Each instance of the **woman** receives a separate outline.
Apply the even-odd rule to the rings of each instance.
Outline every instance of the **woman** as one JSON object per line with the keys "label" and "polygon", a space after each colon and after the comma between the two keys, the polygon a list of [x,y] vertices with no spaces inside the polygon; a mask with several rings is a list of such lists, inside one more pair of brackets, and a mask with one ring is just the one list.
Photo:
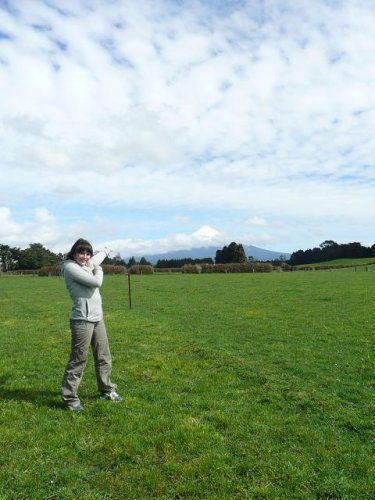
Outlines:
{"label": "woman", "polygon": [[106,250],[99,252],[94,256],[92,246],[87,240],[78,239],[74,244],[62,265],[62,273],[73,303],[70,318],[70,328],[72,333],[70,358],[63,377],[61,393],[63,401],[68,409],[80,412],[84,409],[77,394],[78,388],[81,381],[86,364],[90,344],[94,355],[96,375],[100,398],[118,402],[124,399],[116,393],[116,385],[110,381],[110,377],[112,364],[107,335],[103,318],[102,303],[99,289],[103,281],[103,271],[100,264],[110,252]]}

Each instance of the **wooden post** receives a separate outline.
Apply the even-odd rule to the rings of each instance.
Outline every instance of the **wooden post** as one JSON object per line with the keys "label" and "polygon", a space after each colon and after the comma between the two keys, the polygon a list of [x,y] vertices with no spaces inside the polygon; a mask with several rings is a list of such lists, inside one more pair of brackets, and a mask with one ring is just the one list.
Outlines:
{"label": "wooden post", "polygon": [[132,307],[131,292],[131,283],[130,274],[128,271],[127,275],[128,273],[128,288],[129,304],[129,309],[133,308]]}

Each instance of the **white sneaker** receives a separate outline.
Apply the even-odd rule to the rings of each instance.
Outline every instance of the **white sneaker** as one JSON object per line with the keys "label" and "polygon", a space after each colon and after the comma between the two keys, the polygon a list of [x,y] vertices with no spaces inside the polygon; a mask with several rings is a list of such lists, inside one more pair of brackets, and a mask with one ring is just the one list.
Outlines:
{"label": "white sneaker", "polygon": [[79,412],[84,410],[84,408],[81,404],[78,404],[74,405],[67,405],[67,409],[71,410],[72,411],[77,411]]}
{"label": "white sneaker", "polygon": [[122,402],[124,398],[119,395],[116,391],[113,391],[109,393],[100,393],[100,399],[105,400],[105,399],[110,400],[114,402]]}

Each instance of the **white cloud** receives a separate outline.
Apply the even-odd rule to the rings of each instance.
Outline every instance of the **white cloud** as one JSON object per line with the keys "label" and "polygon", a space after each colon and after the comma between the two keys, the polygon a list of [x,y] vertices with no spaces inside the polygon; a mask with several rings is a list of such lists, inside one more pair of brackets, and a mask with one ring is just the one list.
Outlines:
{"label": "white cloud", "polygon": [[211,242],[220,237],[220,232],[215,229],[207,225],[205,225],[200,228],[192,234],[192,237],[195,238],[200,241],[204,241]]}
{"label": "white cloud", "polygon": [[12,241],[12,238],[18,237],[21,231],[20,226],[16,223],[12,217],[11,210],[6,207],[0,207],[0,236],[5,245],[8,241]]}
{"label": "white cloud", "polygon": [[253,216],[245,221],[245,225],[263,226],[267,224],[266,220],[264,218],[256,216]]}
{"label": "white cloud", "polygon": [[109,241],[105,243],[115,252],[119,252],[125,258],[132,256],[137,256],[150,255],[168,252],[174,250],[180,250],[224,244],[225,236],[215,229],[207,225],[190,234],[186,233],[175,233],[163,238],[152,240],[130,239]]}
{"label": "white cloud", "polygon": [[[18,246],[25,247],[31,243],[40,242],[48,244],[54,244],[59,235],[56,228],[56,219],[44,208],[37,208],[32,215],[32,219],[21,223],[16,221],[8,207],[0,207],[0,240],[2,244],[7,244],[11,246]],[[27,240],[32,234],[32,240]]]}
{"label": "white cloud", "polygon": [[124,256],[139,255],[169,251],[175,249],[182,249],[213,245],[225,241],[225,237],[215,229],[206,225],[191,233],[175,233],[163,238],[151,239],[131,238],[120,240],[105,239],[106,234],[111,235],[117,227],[104,217],[95,217],[88,222],[79,218],[68,223],[58,223],[55,217],[44,207],[38,207],[24,222],[17,222],[10,209],[6,207],[0,207],[0,243],[25,248],[31,243],[39,242],[57,253],[67,251],[78,237],[85,237],[92,241],[94,246],[98,248],[108,245],[116,252],[120,252]]}
{"label": "white cloud", "polygon": [[[0,7],[1,31],[8,35],[0,40],[0,203],[10,208],[1,238],[23,241],[26,225],[11,218],[13,208],[21,206],[26,214],[43,205],[56,221],[45,221],[41,233],[36,224],[27,226],[29,241],[47,234],[51,244],[61,245],[64,229],[55,205],[57,200],[73,226],[79,209],[83,228],[91,226],[95,211],[111,210],[116,221],[119,213],[136,217],[134,206],[154,214],[164,211],[172,224],[189,222],[169,216],[178,213],[195,213],[190,224],[201,228],[223,208],[236,221],[239,213],[259,214],[247,220],[256,238],[271,245],[285,239],[286,250],[309,245],[303,228],[312,221],[321,221],[315,237],[331,231],[349,239],[368,238],[366,231],[375,216],[373,158],[375,41],[373,35],[375,12],[371,1],[314,2],[266,1],[261,4],[248,1],[236,4],[202,2],[178,3],[162,0],[133,2],[41,2],[34,0],[17,4],[18,16]],[[132,240],[152,241],[137,231],[134,219]],[[231,239],[242,230],[232,224],[232,238],[225,228],[218,228]],[[163,234],[153,235],[160,242],[172,229],[163,224]],[[284,232],[275,227],[274,220],[285,221]],[[267,221],[268,235],[255,232]],[[358,230],[357,219],[363,220],[363,228]],[[118,236],[113,225],[110,234]]]}
{"label": "white cloud", "polygon": [[185,225],[189,224],[191,222],[191,218],[187,216],[179,215],[177,215],[173,217],[173,222],[177,223],[175,224]]}

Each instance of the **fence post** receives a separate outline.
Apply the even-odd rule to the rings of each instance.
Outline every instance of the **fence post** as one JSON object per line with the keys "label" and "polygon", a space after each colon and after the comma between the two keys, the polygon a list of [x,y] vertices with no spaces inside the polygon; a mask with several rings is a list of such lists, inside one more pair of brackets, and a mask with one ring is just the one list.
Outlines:
{"label": "fence post", "polygon": [[127,273],[128,277],[128,289],[129,305],[129,309],[133,308],[132,307],[131,290],[131,283],[130,274],[129,272]]}

